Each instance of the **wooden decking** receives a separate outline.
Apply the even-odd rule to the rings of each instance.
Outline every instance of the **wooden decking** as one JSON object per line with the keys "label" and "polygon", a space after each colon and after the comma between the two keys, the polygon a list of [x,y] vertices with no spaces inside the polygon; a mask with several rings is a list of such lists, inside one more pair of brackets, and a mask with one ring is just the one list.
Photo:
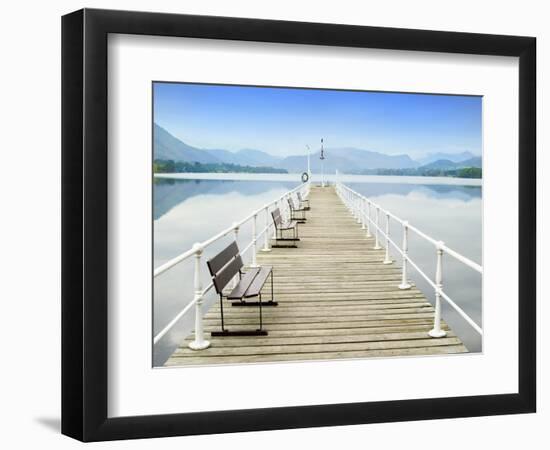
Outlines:
{"label": "wooden decking", "polygon": [[[383,265],[384,250],[374,250],[374,239],[366,237],[366,233],[351,215],[332,188],[312,187],[310,195],[311,210],[307,215],[307,223],[299,225],[300,241],[296,249],[273,248],[271,252],[258,252],[258,264],[273,266],[275,293],[279,306],[264,309],[264,326],[270,334],[264,337],[211,337],[209,332],[220,328],[219,302],[208,311],[204,319],[206,334],[212,345],[207,350],[193,351],[187,347],[193,336],[186,339],[167,361],[166,366],[311,360],[464,353],[468,350],[444,322],[442,328],[448,331],[445,338],[430,338],[427,333],[432,328],[434,310],[423,294],[414,286],[408,290],[399,290],[400,264]],[[226,314],[226,328],[257,329],[258,313],[256,308],[232,308],[228,305],[224,310]],[[269,282],[265,288],[265,300],[269,299]]]}

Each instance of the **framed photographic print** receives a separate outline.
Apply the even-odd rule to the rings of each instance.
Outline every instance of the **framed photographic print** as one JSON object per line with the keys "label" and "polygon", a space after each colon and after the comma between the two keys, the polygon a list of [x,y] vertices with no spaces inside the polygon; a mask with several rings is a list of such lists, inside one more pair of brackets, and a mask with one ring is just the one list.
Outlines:
{"label": "framed photographic print", "polygon": [[231,18],[84,9],[62,17],[63,188],[62,433],[84,441],[91,441],[535,412],[536,196],[535,38]]}

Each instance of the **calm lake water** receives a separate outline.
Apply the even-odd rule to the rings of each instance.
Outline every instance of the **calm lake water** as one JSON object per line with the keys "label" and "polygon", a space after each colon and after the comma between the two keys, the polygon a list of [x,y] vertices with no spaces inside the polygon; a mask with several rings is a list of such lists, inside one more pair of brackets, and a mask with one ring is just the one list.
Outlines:
{"label": "calm lake water", "polygon": [[[194,243],[206,240],[257,209],[300,184],[299,175],[291,174],[258,175],[254,174],[180,174],[167,178],[156,178],[154,188],[154,268],[192,247]],[[435,239],[444,241],[447,246],[478,263],[482,264],[482,192],[479,180],[465,180],[444,178],[356,176],[347,175],[339,177],[351,188],[369,197],[374,201]],[[193,297],[193,257],[156,278],[154,284],[154,334],[158,333]],[[481,275],[449,257],[443,257],[443,278],[444,290],[476,323],[481,324]],[[195,312],[191,310],[154,348],[153,362],[155,366],[162,365],[181,341],[192,332]],[[481,340],[478,334],[443,300],[442,307],[443,317],[471,351],[481,351]],[[409,233],[409,255],[429,276],[435,277],[436,252],[432,245],[419,238],[413,233]],[[433,289],[411,268],[410,277],[433,303]],[[209,259],[234,238],[230,235],[207,248],[202,261]],[[250,242],[252,232],[250,222],[239,231],[239,245],[242,249]],[[402,234],[401,227],[394,223],[390,228],[390,233],[399,244]],[[205,310],[218,299],[211,291],[204,300]],[[204,263],[201,275],[204,288],[211,281]],[[257,229],[263,228],[265,218],[260,215]],[[394,260],[399,258],[394,251]]]}

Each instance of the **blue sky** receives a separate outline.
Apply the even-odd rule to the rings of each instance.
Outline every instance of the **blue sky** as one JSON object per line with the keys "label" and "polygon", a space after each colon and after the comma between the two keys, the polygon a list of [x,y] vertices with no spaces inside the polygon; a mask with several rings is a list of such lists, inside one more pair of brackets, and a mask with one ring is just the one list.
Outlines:
{"label": "blue sky", "polygon": [[354,147],[389,154],[407,153],[415,159],[431,152],[458,153],[466,150],[481,155],[481,97],[326,90],[207,85],[155,82],[154,86],[154,121],[187,144],[201,148],[236,150],[247,148],[262,150],[277,156],[305,154],[307,145],[317,151],[322,137],[326,148]]}

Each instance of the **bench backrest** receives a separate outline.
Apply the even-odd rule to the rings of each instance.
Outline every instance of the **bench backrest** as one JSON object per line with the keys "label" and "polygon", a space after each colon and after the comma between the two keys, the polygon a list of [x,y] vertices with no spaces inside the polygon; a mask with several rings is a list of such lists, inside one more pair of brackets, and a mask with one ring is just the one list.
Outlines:
{"label": "bench backrest", "polygon": [[302,202],[303,202],[303,199],[300,192],[298,191],[296,194],[299,201]]}
{"label": "bench backrest", "polygon": [[206,262],[211,274],[214,286],[218,294],[221,294],[225,287],[234,276],[238,274],[240,270],[244,265],[240,255],[237,243],[234,241],[215,256]]}
{"label": "bench backrest", "polygon": [[271,213],[274,224],[277,229],[282,223],[282,219],[279,208],[275,208]]}

